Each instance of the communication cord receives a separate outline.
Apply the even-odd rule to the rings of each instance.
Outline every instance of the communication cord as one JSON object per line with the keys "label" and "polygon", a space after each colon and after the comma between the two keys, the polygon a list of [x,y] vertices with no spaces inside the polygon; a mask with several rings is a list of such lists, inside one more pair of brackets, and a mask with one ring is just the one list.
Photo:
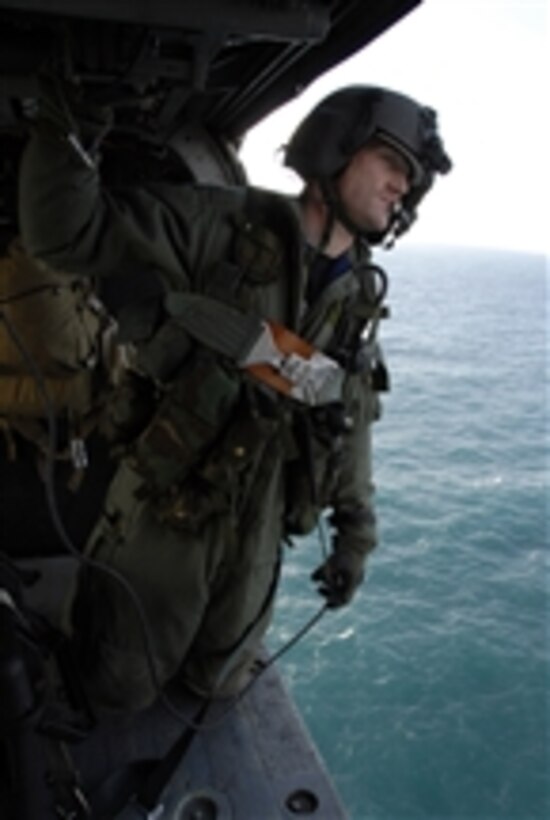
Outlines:
{"label": "communication cord", "polygon": [[[101,571],[121,586],[131,600],[138,618],[143,638],[146,659],[152,682],[159,700],[170,715],[185,726],[197,732],[213,729],[226,719],[238,703],[258,681],[262,674],[288,651],[312,629],[329,608],[326,603],[320,608],[297,633],[263,664],[258,672],[241,692],[231,700],[226,709],[213,720],[207,723],[197,722],[181,712],[164,690],[159,679],[154,657],[154,641],[150,628],[150,624],[138,594],[132,584],[118,571],[107,565],[82,554],[75,546],[66,530],[59,511],[55,488],[55,454],[58,435],[55,409],[39,366],[27,349],[14,324],[4,311],[0,311],[0,321],[3,321],[9,335],[29,369],[34,379],[45,410],[48,444],[44,475],[46,498],[53,525],[66,551],[82,565]],[[38,291],[34,288],[26,292],[15,294],[13,298],[23,298]],[[324,534],[319,523],[319,536],[325,550]],[[12,302],[12,298],[0,300],[0,305]]]}

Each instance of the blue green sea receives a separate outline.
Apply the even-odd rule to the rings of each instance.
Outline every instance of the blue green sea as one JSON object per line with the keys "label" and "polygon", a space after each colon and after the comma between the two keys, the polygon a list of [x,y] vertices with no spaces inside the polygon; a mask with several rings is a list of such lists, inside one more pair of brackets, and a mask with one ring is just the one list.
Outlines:
{"label": "blue green sea", "polygon": [[[547,259],[542,255],[474,249],[405,247],[377,257],[390,273],[391,318],[382,327],[383,346],[392,375],[392,390],[384,399],[384,417],[375,429],[375,477],[381,544],[370,560],[367,582],[350,608],[326,614],[312,632],[280,662],[280,667],[353,820],[469,820],[546,820],[550,819],[549,624],[549,437],[547,307]],[[298,629],[319,607],[308,577],[321,558],[316,538],[307,538],[288,551],[270,647],[275,649]]]}

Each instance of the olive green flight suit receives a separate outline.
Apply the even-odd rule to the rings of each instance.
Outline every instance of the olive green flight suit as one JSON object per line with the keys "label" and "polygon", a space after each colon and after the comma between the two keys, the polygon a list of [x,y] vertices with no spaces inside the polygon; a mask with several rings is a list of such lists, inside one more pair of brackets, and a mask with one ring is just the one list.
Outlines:
{"label": "olive green flight suit", "polygon": [[[154,386],[153,409],[143,429],[129,441],[107,497],[104,513],[87,548],[87,555],[121,573],[139,597],[153,640],[154,657],[161,685],[177,675],[198,691],[230,692],[233,678],[253,654],[269,623],[285,533],[309,531],[322,508],[333,507],[336,530],[332,548],[363,558],[377,543],[372,503],[370,426],[378,407],[370,369],[346,376],[343,404],[355,424],[345,436],[312,438],[309,457],[315,474],[316,498],[311,500],[309,472],[295,434],[296,404],[254,385],[230,360],[192,342],[167,308],[168,294],[195,290],[235,304],[242,310],[284,324],[321,349],[329,349],[342,309],[374,295],[371,274],[350,270],[326,288],[313,306],[304,309],[305,278],[303,242],[294,204],[283,197],[266,192],[164,184],[114,192],[103,189],[98,173],[83,163],[66,142],[35,134],[27,147],[21,171],[21,231],[27,251],[58,268],[100,280],[122,282],[131,293],[155,292],[155,298],[130,298],[120,318],[121,334],[132,340],[139,382]],[[74,621],[87,684],[92,697],[102,705],[139,708],[150,702],[155,693],[145,655],[141,625],[129,591],[108,574],[90,569],[82,571],[74,607]],[[122,415],[142,408],[131,393]],[[154,301],[161,313],[148,309]]]}

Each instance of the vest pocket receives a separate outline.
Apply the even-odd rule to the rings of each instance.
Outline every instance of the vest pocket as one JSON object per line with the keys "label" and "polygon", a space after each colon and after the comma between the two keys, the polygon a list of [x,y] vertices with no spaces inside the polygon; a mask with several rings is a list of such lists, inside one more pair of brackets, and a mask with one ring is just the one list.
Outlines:
{"label": "vest pocket", "polygon": [[149,490],[154,494],[163,493],[176,483],[183,481],[216,440],[229,421],[236,406],[240,390],[240,376],[209,353],[200,351],[187,362],[163,395],[150,422],[134,444],[131,452],[136,468],[144,477]]}
{"label": "vest pocket", "polygon": [[163,522],[178,529],[196,532],[212,517],[222,514],[231,515],[236,527],[254,499],[260,507],[264,487],[270,476],[265,476],[266,449],[276,436],[278,425],[278,420],[258,417],[251,413],[245,402],[241,402],[225,429],[216,439],[216,446],[209,449],[191,468],[182,481],[176,481],[155,503],[156,513]]}

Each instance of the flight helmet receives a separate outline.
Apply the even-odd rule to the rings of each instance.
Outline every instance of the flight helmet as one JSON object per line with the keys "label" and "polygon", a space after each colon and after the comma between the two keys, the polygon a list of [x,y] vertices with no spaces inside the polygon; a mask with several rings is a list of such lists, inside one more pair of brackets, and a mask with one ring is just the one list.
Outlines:
{"label": "flight helmet", "polygon": [[358,85],[339,90],[330,95],[312,110],[295,131],[286,147],[285,164],[294,170],[306,181],[317,181],[333,215],[357,236],[365,236],[364,232],[352,222],[339,198],[335,181],[357,151],[372,141],[380,141],[390,145],[407,160],[410,170],[410,189],[403,199],[402,207],[395,213],[385,232],[365,235],[371,244],[385,240],[390,233],[394,238],[408,229],[416,217],[416,207],[433,183],[436,173],[446,174],[453,166],[437,130],[437,115],[433,109],[423,106],[405,95],[379,87]]}

